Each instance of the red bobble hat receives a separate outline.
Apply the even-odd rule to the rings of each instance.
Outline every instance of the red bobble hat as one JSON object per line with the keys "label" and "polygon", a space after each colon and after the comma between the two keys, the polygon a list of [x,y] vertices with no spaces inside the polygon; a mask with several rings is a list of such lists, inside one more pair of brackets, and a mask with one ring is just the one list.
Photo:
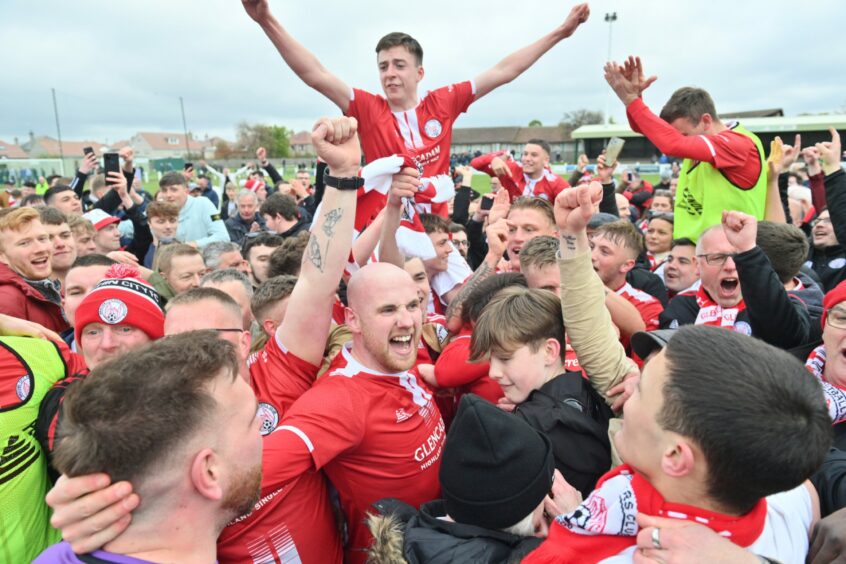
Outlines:
{"label": "red bobble hat", "polygon": [[825,327],[828,311],[836,305],[846,300],[846,281],[843,281],[833,288],[825,295],[823,303],[823,313],[821,319],[821,324],[824,330]]}
{"label": "red bobble hat", "polygon": [[110,325],[129,325],[141,330],[154,340],[162,337],[164,333],[164,313],[161,306],[161,298],[154,288],[143,280],[137,268],[116,263],[107,270],[105,279],[98,283],[88,296],[84,298],[78,307],[75,317],[75,339],[79,344],[82,330],[91,323],[104,323]]}

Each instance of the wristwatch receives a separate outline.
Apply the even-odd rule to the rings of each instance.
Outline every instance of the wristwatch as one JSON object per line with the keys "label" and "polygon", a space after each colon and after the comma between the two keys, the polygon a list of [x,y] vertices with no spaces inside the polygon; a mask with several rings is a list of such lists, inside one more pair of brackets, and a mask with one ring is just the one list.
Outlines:
{"label": "wristwatch", "polygon": [[330,175],[328,168],[324,174],[324,185],[335,188],[339,190],[356,190],[364,185],[364,179],[358,176],[350,177],[335,177]]}

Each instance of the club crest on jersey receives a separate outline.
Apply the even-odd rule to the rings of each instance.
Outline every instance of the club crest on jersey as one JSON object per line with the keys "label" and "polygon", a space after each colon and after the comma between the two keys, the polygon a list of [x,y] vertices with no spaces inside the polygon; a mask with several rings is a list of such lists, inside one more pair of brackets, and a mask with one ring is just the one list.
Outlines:
{"label": "club crest on jersey", "polygon": [[435,118],[427,120],[424,126],[424,130],[427,136],[431,138],[436,138],[442,133],[443,129],[442,124]]}
{"label": "club crest on jersey", "polygon": [[29,375],[24,375],[17,381],[16,386],[16,393],[18,397],[21,401],[25,400],[29,397],[31,389],[31,381]]}
{"label": "club crest on jersey", "polygon": [[128,309],[125,303],[119,299],[113,298],[104,301],[99,307],[98,312],[100,319],[107,324],[114,325],[119,323],[125,319],[128,313]]}
{"label": "club crest on jersey", "polygon": [[258,405],[257,416],[260,418],[261,422],[260,432],[262,436],[268,435],[275,430],[279,422],[279,415],[277,409],[272,405],[261,401]]}

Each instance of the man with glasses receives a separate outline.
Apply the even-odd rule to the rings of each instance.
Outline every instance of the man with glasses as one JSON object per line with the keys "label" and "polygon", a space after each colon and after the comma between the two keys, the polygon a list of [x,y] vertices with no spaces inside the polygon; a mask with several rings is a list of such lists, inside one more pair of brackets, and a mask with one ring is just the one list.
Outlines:
{"label": "man with glasses", "polygon": [[463,225],[452,223],[449,228],[452,244],[466,260],[469,247],[469,244],[466,230]]}
{"label": "man with glasses", "polygon": [[753,216],[738,211],[724,212],[722,225],[712,227],[703,232],[696,246],[696,256],[702,284],[696,294],[684,292],[673,299],[660,317],[661,328],[676,328],[682,325],[701,324],[718,326],[757,337],[775,346],[788,349],[808,343],[811,335],[810,316],[806,306],[799,299],[791,299],[762,249],[756,245],[757,221]]}

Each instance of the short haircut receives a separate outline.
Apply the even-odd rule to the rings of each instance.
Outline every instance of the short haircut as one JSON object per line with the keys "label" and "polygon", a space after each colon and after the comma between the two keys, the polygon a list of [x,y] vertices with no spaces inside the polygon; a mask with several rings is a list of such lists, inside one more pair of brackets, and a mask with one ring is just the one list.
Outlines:
{"label": "short haircut", "polygon": [[672,193],[668,190],[664,189],[659,189],[654,191],[653,195],[653,199],[657,197],[663,197],[668,198],[672,202],[674,201]]}
{"label": "short haircut", "polygon": [[110,266],[118,262],[105,255],[94,253],[80,257],[78,257],[71,266],[70,269],[93,266]]}
{"label": "short haircut", "polygon": [[258,246],[264,246],[274,248],[281,246],[285,240],[282,237],[274,233],[260,232],[254,237],[245,237],[245,238],[242,244],[242,257],[245,259],[249,259],[249,254],[252,248]]}
{"label": "short haircut", "polygon": [[146,209],[147,219],[160,218],[178,220],[180,209],[174,204],[166,202],[152,201],[147,205]]}
{"label": "short haircut", "polygon": [[406,33],[398,32],[392,32],[381,38],[377,44],[375,51],[378,55],[382,51],[399,46],[405,47],[414,57],[418,66],[422,65],[423,61],[423,51],[418,41]]}
{"label": "short haircut", "polygon": [[160,248],[157,253],[156,260],[157,264],[156,267],[159,272],[166,273],[170,271],[174,257],[181,256],[198,256],[202,258],[202,253],[197,249],[191,245],[180,243],[174,243]]}
{"label": "short haircut", "polygon": [[189,290],[170,299],[165,307],[165,311],[168,312],[174,308],[183,305],[189,305],[207,301],[211,301],[215,302],[224,309],[228,309],[232,315],[241,320],[243,313],[238,303],[230,296],[224,292],[216,288],[208,287],[198,287]]}
{"label": "short haircut", "polygon": [[254,318],[260,323],[264,320],[270,309],[284,299],[291,295],[297,280],[297,276],[287,275],[281,275],[269,279],[262,283],[256,290],[252,297],[250,305]]}
{"label": "short haircut", "polygon": [[799,272],[801,267],[807,259],[809,250],[809,242],[802,230],[793,225],[766,221],[759,221],[757,230],[756,243],[764,252],[767,256],[780,281],[784,284],[790,282]]}
{"label": "short haircut", "polygon": [[172,186],[178,185],[187,187],[187,182],[183,174],[178,172],[170,172],[163,175],[159,182],[159,188],[162,189],[167,187]]}
{"label": "short haircut", "polygon": [[819,383],[793,356],[762,341],[726,329],[702,325],[690,325],[678,330],[666,347],[667,377],[663,387],[663,407],[656,420],[662,428],[692,439],[703,452],[708,471],[707,494],[733,513],[746,514],[763,497],[797,487],[822,465],[831,442],[831,422]]}
{"label": "short haircut", "polygon": [[33,188],[33,189],[37,188],[37,186],[35,182],[31,181],[26,181],[22,183],[22,186],[28,188]]}
{"label": "short haircut", "polygon": [[667,122],[671,123],[680,118],[686,118],[695,124],[699,122],[704,114],[708,114],[716,121],[718,118],[714,103],[710,95],[704,89],[692,87],[682,87],[674,92],[671,96],[660,112],[660,118]]}
{"label": "short haircut", "polygon": [[547,218],[551,225],[556,225],[553,207],[551,203],[544,199],[536,197],[518,197],[512,203],[509,212],[518,209],[526,209],[535,210],[539,212]]}
{"label": "short haircut", "polygon": [[310,237],[310,233],[303,231],[294,236],[284,239],[283,244],[274,250],[269,257],[267,277],[271,278],[285,274],[298,276],[299,274],[304,253]]}
{"label": "short haircut", "polygon": [[74,191],[70,186],[63,184],[57,184],[49,189],[44,193],[44,200],[47,205],[50,205],[53,199],[59,194],[66,191]]}
{"label": "short haircut", "polygon": [[258,197],[254,191],[247,189],[241,189],[236,196],[236,202],[241,200],[242,198],[247,197],[258,203]]}
{"label": "short haircut", "polygon": [[465,226],[458,223],[450,223],[449,226],[449,231],[451,234],[458,233],[466,233],[466,229]]}
{"label": "short haircut", "polygon": [[92,222],[80,215],[70,215],[68,218],[68,224],[75,236],[78,236],[84,233],[92,235],[96,234],[96,230],[94,227]]}
{"label": "short haircut", "polygon": [[696,243],[696,247],[695,251],[697,255],[704,254],[704,241],[707,235],[712,232],[717,231],[723,232],[723,228],[721,224],[717,224],[712,226],[705,229],[699,236]]}
{"label": "short haircut", "polygon": [[426,233],[428,234],[439,233],[443,233],[450,234],[450,225],[448,221],[439,215],[427,213],[420,213],[419,217]]}
{"label": "short haircut", "polygon": [[564,323],[560,301],[553,293],[546,290],[512,287],[500,291],[483,310],[474,328],[471,340],[471,361],[477,361],[492,353],[509,354],[527,344],[533,352],[537,352],[547,338],[553,338],[560,343],[560,357],[563,361],[566,352]]}
{"label": "short haircut", "polygon": [[169,464],[171,457],[189,443],[192,436],[202,431],[212,423],[218,406],[211,393],[214,383],[219,377],[231,382],[239,375],[239,362],[234,347],[210,330],[169,336],[97,366],[88,377],[69,388],[64,401],[61,439],[54,452],[53,461],[58,471],[71,477],[100,472],[106,473],[115,481],[129,480],[137,485]]}
{"label": "short haircut", "polygon": [[40,216],[39,211],[29,207],[23,207],[19,208],[9,208],[0,210],[0,231],[12,230],[17,231],[27,226],[34,221],[40,221]]}
{"label": "short haircut", "polygon": [[92,178],[90,191],[93,193],[107,186],[105,174],[97,174]]}
{"label": "short haircut", "polygon": [[559,242],[557,238],[550,236],[537,236],[526,242],[519,253],[521,270],[525,271],[529,268],[543,268],[549,265],[557,265],[557,255],[559,248]]}
{"label": "short haircut", "polygon": [[461,314],[462,323],[466,325],[477,322],[482,312],[487,305],[496,295],[499,291],[509,287],[519,287],[528,288],[528,283],[525,276],[522,273],[517,272],[513,273],[503,273],[492,276],[483,280],[470,292],[462,303]]}
{"label": "short haircut", "polygon": [[259,213],[263,215],[268,215],[272,217],[282,216],[285,219],[290,221],[298,218],[300,214],[295,200],[291,195],[287,194],[276,193],[269,196],[260,206]]}
{"label": "short haircut", "polygon": [[38,210],[42,224],[56,226],[69,223],[68,222],[67,216],[59,210],[53,207],[43,207]]}
{"label": "short haircut", "polygon": [[678,238],[673,240],[671,248],[675,248],[677,246],[683,246],[696,247],[696,243],[688,238],[684,237],[682,238]]}
{"label": "short haircut", "polygon": [[534,138],[536,139],[531,139],[527,141],[527,144],[532,144],[540,146],[546,153],[549,157],[551,154],[551,149],[549,143],[541,139]]}
{"label": "short haircut", "polygon": [[236,243],[229,241],[215,241],[207,244],[202,250],[202,254],[204,262],[209,269],[216,270],[219,268],[222,255],[232,252],[237,252],[240,258],[240,246]]}
{"label": "short haircut", "polygon": [[633,223],[627,220],[620,220],[602,225],[596,229],[594,237],[601,236],[619,246],[628,250],[632,259],[636,259],[644,250],[644,236]]}
{"label": "short haircut", "polygon": [[206,287],[210,284],[219,284],[232,281],[240,283],[245,289],[248,297],[252,297],[254,292],[252,284],[246,274],[234,268],[215,270],[204,275],[200,282],[200,287]]}
{"label": "short haircut", "polygon": [[44,199],[42,195],[36,194],[30,194],[24,197],[20,203],[20,207],[34,207],[39,206],[44,204]]}

